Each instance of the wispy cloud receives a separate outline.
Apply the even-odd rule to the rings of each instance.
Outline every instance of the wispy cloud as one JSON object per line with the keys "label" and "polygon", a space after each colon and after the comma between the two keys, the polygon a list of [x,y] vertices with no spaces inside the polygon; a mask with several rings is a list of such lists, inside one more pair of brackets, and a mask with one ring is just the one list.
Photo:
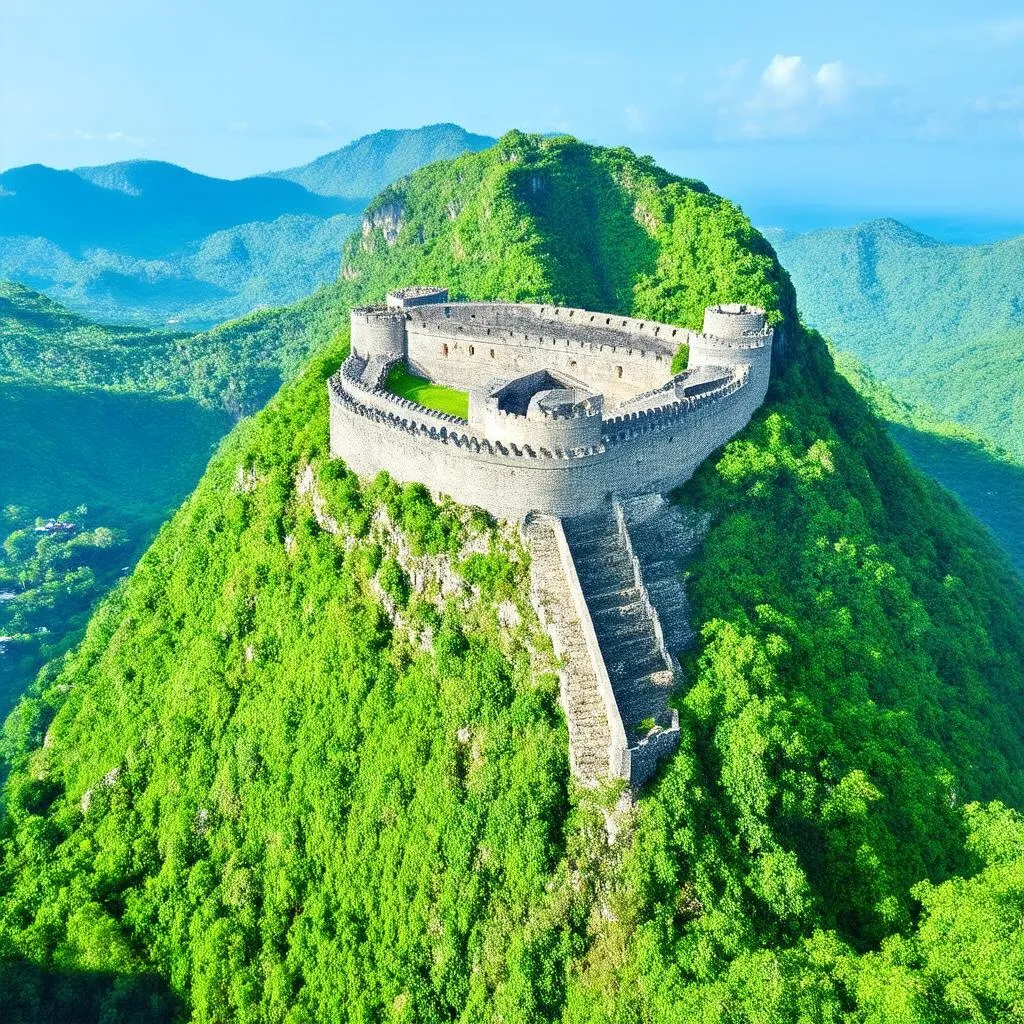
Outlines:
{"label": "wispy cloud", "polygon": [[629,105],[624,108],[624,113],[628,129],[632,132],[637,133],[643,133],[647,127],[647,118],[645,112],[641,107],[633,105]]}
{"label": "wispy cloud", "polygon": [[40,137],[48,141],[71,142],[124,144],[143,148],[147,146],[147,140],[120,130],[105,132],[95,132],[78,128],[70,132],[51,132],[43,133]]}
{"label": "wispy cloud", "polygon": [[719,77],[724,84],[713,96],[719,118],[714,132],[721,138],[738,137],[751,139],[788,138],[808,135],[829,125],[844,116],[845,110],[858,92],[881,85],[883,80],[855,72],[841,59],[816,64],[799,55],[776,54],[763,68],[756,80],[752,81],[747,73],[747,61],[720,70]]}
{"label": "wispy cloud", "polygon": [[80,141],[92,142],[96,141],[122,143],[144,146],[145,140],[121,131],[117,131],[97,133],[89,132],[77,128],[73,134],[73,138]]}

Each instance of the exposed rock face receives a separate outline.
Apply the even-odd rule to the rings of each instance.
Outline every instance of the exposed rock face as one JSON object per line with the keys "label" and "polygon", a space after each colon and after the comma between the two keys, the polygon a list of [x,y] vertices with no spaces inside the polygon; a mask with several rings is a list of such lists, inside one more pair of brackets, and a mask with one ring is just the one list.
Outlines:
{"label": "exposed rock face", "polygon": [[373,232],[379,229],[382,233],[386,243],[390,247],[396,243],[402,228],[404,208],[402,204],[396,201],[384,204],[364,215],[362,223],[363,247],[368,250],[372,248],[372,240]]}

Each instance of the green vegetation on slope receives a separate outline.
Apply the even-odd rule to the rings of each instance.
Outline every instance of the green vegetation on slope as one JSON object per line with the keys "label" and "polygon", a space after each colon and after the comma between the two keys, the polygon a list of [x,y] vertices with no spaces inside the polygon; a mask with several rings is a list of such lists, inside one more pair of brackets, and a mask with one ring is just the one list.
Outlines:
{"label": "green vegetation on slope", "polygon": [[1024,258],[1024,236],[988,245],[958,246],[940,244],[891,220],[879,220],[848,229],[830,229],[776,239],[776,246],[799,291],[803,315],[841,350],[854,354],[902,399],[936,410],[942,418],[955,420],[1024,461],[1024,390],[1021,386],[1024,345],[1024,288],[1020,271]]}
{"label": "green vegetation on slope", "polygon": [[[326,379],[343,355],[335,346],[226,442],[196,491],[92,622],[82,647],[47,670],[4,728],[11,769],[0,841],[0,954],[12,962],[22,1020],[39,1008],[32,968],[74,994],[77,970],[122,978],[88,999],[105,1018],[174,1012],[150,979],[161,978],[195,1021],[847,1021],[962,1022],[1019,1020],[1024,990],[1024,820],[995,802],[1024,798],[1024,636],[1021,587],[980,528],[908,466],[860,398],[835,374],[821,338],[798,327],[786,278],[736,210],[622,152],[514,135],[494,151],[424,171],[374,207],[405,218],[392,247],[380,228],[353,245],[361,299],[403,282],[433,280],[476,297],[581,301],[591,288],[623,296],[617,310],[672,320],[717,298],[760,299],[787,323],[769,399],[748,429],[705,465],[679,499],[711,515],[709,534],[690,575],[695,617],[703,628],[680,699],[682,742],[608,848],[597,803],[571,786],[548,649],[527,602],[525,558],[513,533],[385,479],[363,485],[326,457]],[[585,165],[578,208],[614,225],[624,204],[660,239],[594,269],[602,246],[629,233],[579,226],[579,244],[547,236],[531,203],[571,160]],[[690,218],[710,244],[686,255]],[[744,254],[730,295],[724,282],[737,250]],[[619,190],[616,209],[603,210],[604,189]]]}
{"label": "green vegetation on slope", "polygon": [[105,526],[88,527],[88,509],[81,507],[48,520],[30,518],[19,508],[7,505],[2,516],[4,538],[0,550],[0,709],[6,715],[43,662],[60,655],[80,638],[96,600],[103,594],[123,563],[127,538],[122,532]]}
{"label": "green vegetation on slope", "polygon": [[468,393],[436,384],[425,378],[409,373],[403,365],[396,365],[389,371],[384,386],[393,393],[430,409],[456,416],[464,420],[468,419],[469,399]]}
{"label": "green vegetation on slope", "polygon": [[[215,445],[229,425],[229,417],[200,407],[195,402],[89,390],[72,391],[38,386],[0,383],[0,509],[14,509],[5,532],[53,517],[70,508],[86,506],[85,531],[110,527],[118,543],[87,551],[82,540],[64,544],[45,542],[57,575],[47,580],[48,562],[34,562],[42,571],[31,574],[49,584],[54,603],[36,606],[34,597],[19,596],[18,607],[37,606],[43,617],[30,616],[27,627],[13,630],[33,636],[9,645],[0,658],[0,714],[6,714],[44,662],[79,639],[90,606],[109,589],[144,550],[163,521],[196,484]],[[69,569],[81,566],[89,569],[90,579],[78,575],[74,590],[61,589],[61,565]],[[4,624],[4,605],[0,605],[0,635],[13,631]],[[22,554],[15,557],[16,571],[21,573]],[[34,633],[40,626],[49,630],[45,635]],[[75,513],[74,520],[82,525],[82,515]]]}
{"label": "green vegetation on slope", "polygon": [[257,312],[197,334],[173,333],[139,328],[97,325],[34,291],[17,284],[0,281],[0,379],[71,389],[86,387],[167,396],[191,396],[204,405],[240,416],[260,408],[276,391],[284,377],[294,374],[323,334],[336,332],[348,316],[345,296],[337,286],[325,288],[291,307]]}
{"label": "green vegetation on slope", "polygon": [[[1024,593],[981,530],[939,488],[915,475],[849,386],[834,374],[820,338],[810,334],[776,380],[768,403],[745,433],[704,466],[679,497],[686,507],[714,513],[711,528],[690,574],[690,591],[702,641],[687,667],[690,684],[680,704],[683,737],[679,753],[641,802],[609,918],[589,955],[569,1019],[949,1021],[1017,1019],[1024,963],[1007,973],[1002,957],[1024,938],[1024,850],[1019,815],[964,805],[975,799],[1024,799]],[[977,839],[988,828],[1006,847],[990,860]],[[945,880],[982,869],[990,880]]]}
{"label": "green vegetation on slope", "polygon": [[1020,529],[1020,510],[1024,505],[1024,468],[1006,451],[960,424],[941,419],[933,410],[900,399],[849,353],[833,353],[836,368],[868,402],[873,412],[887,423],[890,433],[916,467],[953,492],[975,516],[991,530],[1024,577],[1024,536]]}

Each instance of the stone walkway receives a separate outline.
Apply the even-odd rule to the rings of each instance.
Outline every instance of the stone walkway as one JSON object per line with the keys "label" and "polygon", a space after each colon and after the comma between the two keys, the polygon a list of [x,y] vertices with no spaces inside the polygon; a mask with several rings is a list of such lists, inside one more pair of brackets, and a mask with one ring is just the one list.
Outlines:
{"label": "stone walkway", "polygon": [[680,573],[683,563],[695,553],[707,524],[687,515],[656,493],[609,504],[598,513],[561,520],[534,513],[524,525],[524,536],[531,550],[534,603],[562,660],[562,701],[569,726],[571,768],[586,786],[609,777],[626,777],[634,787],[643,783],[678,743],[678,714],[668,703],[678,679],[677,654],[694,642],[689,605]]}

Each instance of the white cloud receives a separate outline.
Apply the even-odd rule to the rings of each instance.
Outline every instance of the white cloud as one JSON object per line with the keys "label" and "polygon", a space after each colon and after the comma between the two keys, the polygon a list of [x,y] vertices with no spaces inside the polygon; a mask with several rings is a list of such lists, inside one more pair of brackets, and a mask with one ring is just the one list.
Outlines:
{"label": "white cloud", "polygon": [[846,68],[842,61],[822,63],[814,77],[814,81],[823,103],[835,103],[842,102],[848,95],[851,83]]}
{"label": "white cloud", "polygon": [[785,96],[791,95],[802,90],[806,77],[806,66],[802,56],[784,56],[777,53],[762,73],[762,82],[769,91]]}
{"label": "white cloud", "polygon": [[92,133],[77,128],[73,134],[73,138],[78,141],[95,142],[93,141],[128,143],[136,145],[144,146],[145,142],[143,139],[130,135],[122,131],[117,131],[102,133]]}
{"label": "white cloud", "polygon": [[742,58],[731,64],[720,68],[717,73],[720,78],[734,80],[742,77],[745,73],[750,64],[749,58]]}
{"label": "white cloud", "polygon": [[983,114],[1006,112],[1024,109],[1024,86],[1019,86],[994,95],[980,95],[974,100],[973,107],[976,112]]}
{"label": "white cloud", "polygon": [[740,136],[751,139],[762,139],[804,136],[817,128],[829,117],[834,117],[846,103],[861,82],[840,60],[813,65],[800,55],[776,54],[763,69],[755,89],[744,98],[736,87],[720,106],[723,127],[719,134]]}

